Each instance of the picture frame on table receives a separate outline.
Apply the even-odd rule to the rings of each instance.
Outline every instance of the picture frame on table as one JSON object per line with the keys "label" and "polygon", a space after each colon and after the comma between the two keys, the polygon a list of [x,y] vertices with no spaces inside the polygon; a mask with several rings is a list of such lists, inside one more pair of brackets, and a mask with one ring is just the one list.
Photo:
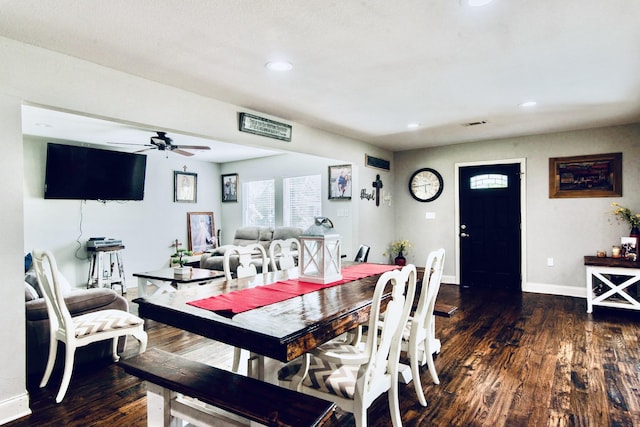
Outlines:
{"label": "picture frame on table", "polygon": [[638,237],[621,237],[621,256],[626,259],[633,261],[637,261],[638,257]]}
{"label": "picture frame on table", "polygon": [[237,202],[238,192],[238,176],[237,172],[232,174],[225,174],[221,175],[221,186],[222,202]]}
{"label": "picture frame on table", "polygon": [[197,203],[197,173],[174,171],[174,202]]}
{"label": "picture frame on table", "polygon": [[352,165],[345,164],[347,165],[337,165],[328,167],[328,181],[329,194],[328,198],[331,200],[339,199],[346,200],[350,200],[352,197]]}
{"label": "picture frame on table", "polygon": [[214,217],[213,212],[187,212],[188,240],[189,250],[196,254],[200,254],[208,250],[216,247],[216,239],[214,233],[215,228],[214,223]]}
{"label": "picture frame on table", "polygon": [[549,158],[549,198],[573,198],[596,197],[617,197],[622,196],[622,153],[608,153],[604,154]]}

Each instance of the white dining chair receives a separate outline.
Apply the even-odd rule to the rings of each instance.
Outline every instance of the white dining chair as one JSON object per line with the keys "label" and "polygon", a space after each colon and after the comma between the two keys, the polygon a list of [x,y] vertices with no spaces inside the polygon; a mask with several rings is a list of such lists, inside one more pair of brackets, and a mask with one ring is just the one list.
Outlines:
{"label": "white dining chair", "polygon": [[[223,265],[226,280],[232,280],[234,274],[231,264],[232,257],[237,257],[238,261],[237,268],[235,272],[236,279],[243,278],[257,275],[257,270],[256,265],[252,262],[255,261],[254,256],[258,255],[262,265],[262,272],[265,273],[269,271],[269,266],[266,252],[263,246],[259,244],[252,244],[244,246],[236,246],[232,245],[227,248],[224,254]],[[232,371],[237,373],[239,369],[241,360],[243,357],[243,350],[238,347],[234,347],[234,352],[232,364]]]}
{"label": "white dining chair", "polygon": [[119,360],[117,349],[118,337],[132,335],[140,342],[139,353],[143,353],[146,349],[147,343],[147,335],[144,329],[144,320],[123,310],[107,309],[72,317],[65,303],[61,283],[61,277],[54,257],[51,251],[33,250],[33,262],[39,284],[43,292],[50,323],[50,345],[48,359],[44,374],[40,385],[41,389],[47,385],[53,370],[57,354],[58,341],[65,343],[65,357],[63,377],[56,398],[57,404],[62,401],[68,389],[73,369],[76,349],[98,341],[111,339],[113,343],[112,348],[112,357],[114,361]]}
{"label": "white dining chair", "polygon": [[407,353],[409,357],[415,391],[422,406],[427,406],[420,378],[420,367],[426,363],[434,384],[440,384],[439,379],[434,365],[433,354],[440,352],[441,346],[440,340],[435,338],[435,321],[434,308],[443,272],[445,256],[445,250],[441,248],[429,253],[427,260],[418,302],[415,312],[409,317],[403,331],[401,345],[401,349]]}
{"label": "white dining chair", "polygon": [[378,330],[383,295],[390,284],[391,294],[386,308],[385,325],[380,334],[368,334],[366,340],[355,345],[333,341],[322,345],[301,357],[301,361],[294,361],[282,368],[279,376],[282,385],[286,385],[295,390],[334,402],[342,409],[354,414],[357,427],[367,427],[367,409],[382,394],[387,392],[393,427],[401,427],[401,421],[398,396],[398,369],[402,328],[409,316],[415,294],[416,278],[416,270],[414,265],[409,265],[400,270],[395,270],[383,273],[378,280],[374,292],[368,325],[370,330]]}
{"label": "white dining chair", "polygon": [[268,253],[272,271],[285,270],[296,267],[296,259],[300,245],[298,239],[293,238],[282,240],[273,240],[270,245]]}
{"label": "white dining chair", "polygon": [[[225,251],[223,261],[223,267],[226,280],[230,280],[234,278],[234,272],[236,278],[241,278],[253,276],[257,275],[257,269],[255,263],[256,255],[261,262],[262,273],[269,272],[269,266],[266,251],[262,245],[256,243],[244,246],[238,246],[230,245]],[[231,265],[232,256],[237,263],[237,268]]]}

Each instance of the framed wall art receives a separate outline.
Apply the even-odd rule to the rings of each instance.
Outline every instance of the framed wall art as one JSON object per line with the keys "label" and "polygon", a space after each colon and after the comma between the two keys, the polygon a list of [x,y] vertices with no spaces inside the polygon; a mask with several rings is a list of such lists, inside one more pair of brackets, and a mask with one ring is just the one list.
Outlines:
{"label": "framed wall art", "polygon": [[197,173],[174,171],[174,202],[178,202],[197,203]]}
{"label": "framed wall art", "polygon": [[622,196],[622,153],[609,153],[605,154],[549,158],[549,198],[611,197],[617,197]]}
{"label": "framed wall art", "polygon": [[187,212],[188,225],[188,238],[189,250],[196,254],[200,254],[207,250],[215,247],[216,240],[214,233],[214,223],[213,212]]}
{"label": "framed wall art", "polygon": [[350,200],[352,197],[352,165],[338,165],[336,166],[329,166],[328,176],[329,178],[329,199],[337,199]]}
{"label": "framed wall art", "polygon": [[222,202],[237,202],[238,192],[238,174],[223,174],[221,179],[222,189]]}

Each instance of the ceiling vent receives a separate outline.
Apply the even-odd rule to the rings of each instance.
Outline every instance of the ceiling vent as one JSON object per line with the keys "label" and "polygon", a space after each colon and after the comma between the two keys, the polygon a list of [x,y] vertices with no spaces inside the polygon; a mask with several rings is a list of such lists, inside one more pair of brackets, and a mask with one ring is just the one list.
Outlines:
{"label": "ceiling vent", "polygon": [[487,123],[487,121],[483,120],[479,121],[464,123],[463,126],[468,127],[474,126],[483,125]]}

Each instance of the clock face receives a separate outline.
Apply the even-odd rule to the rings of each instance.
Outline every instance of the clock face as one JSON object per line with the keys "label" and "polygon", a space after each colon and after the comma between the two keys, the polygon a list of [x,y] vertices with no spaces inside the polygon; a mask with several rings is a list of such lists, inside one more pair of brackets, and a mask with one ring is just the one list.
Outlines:
{"label": "clock face", "polygon": [[429,168],[423,168],[416,171],[411,177],[409,181],[409,191],[413,198],[421,202],[427,202],[435,200],[442,193],[443,187],[443,178],[436,170]]}

